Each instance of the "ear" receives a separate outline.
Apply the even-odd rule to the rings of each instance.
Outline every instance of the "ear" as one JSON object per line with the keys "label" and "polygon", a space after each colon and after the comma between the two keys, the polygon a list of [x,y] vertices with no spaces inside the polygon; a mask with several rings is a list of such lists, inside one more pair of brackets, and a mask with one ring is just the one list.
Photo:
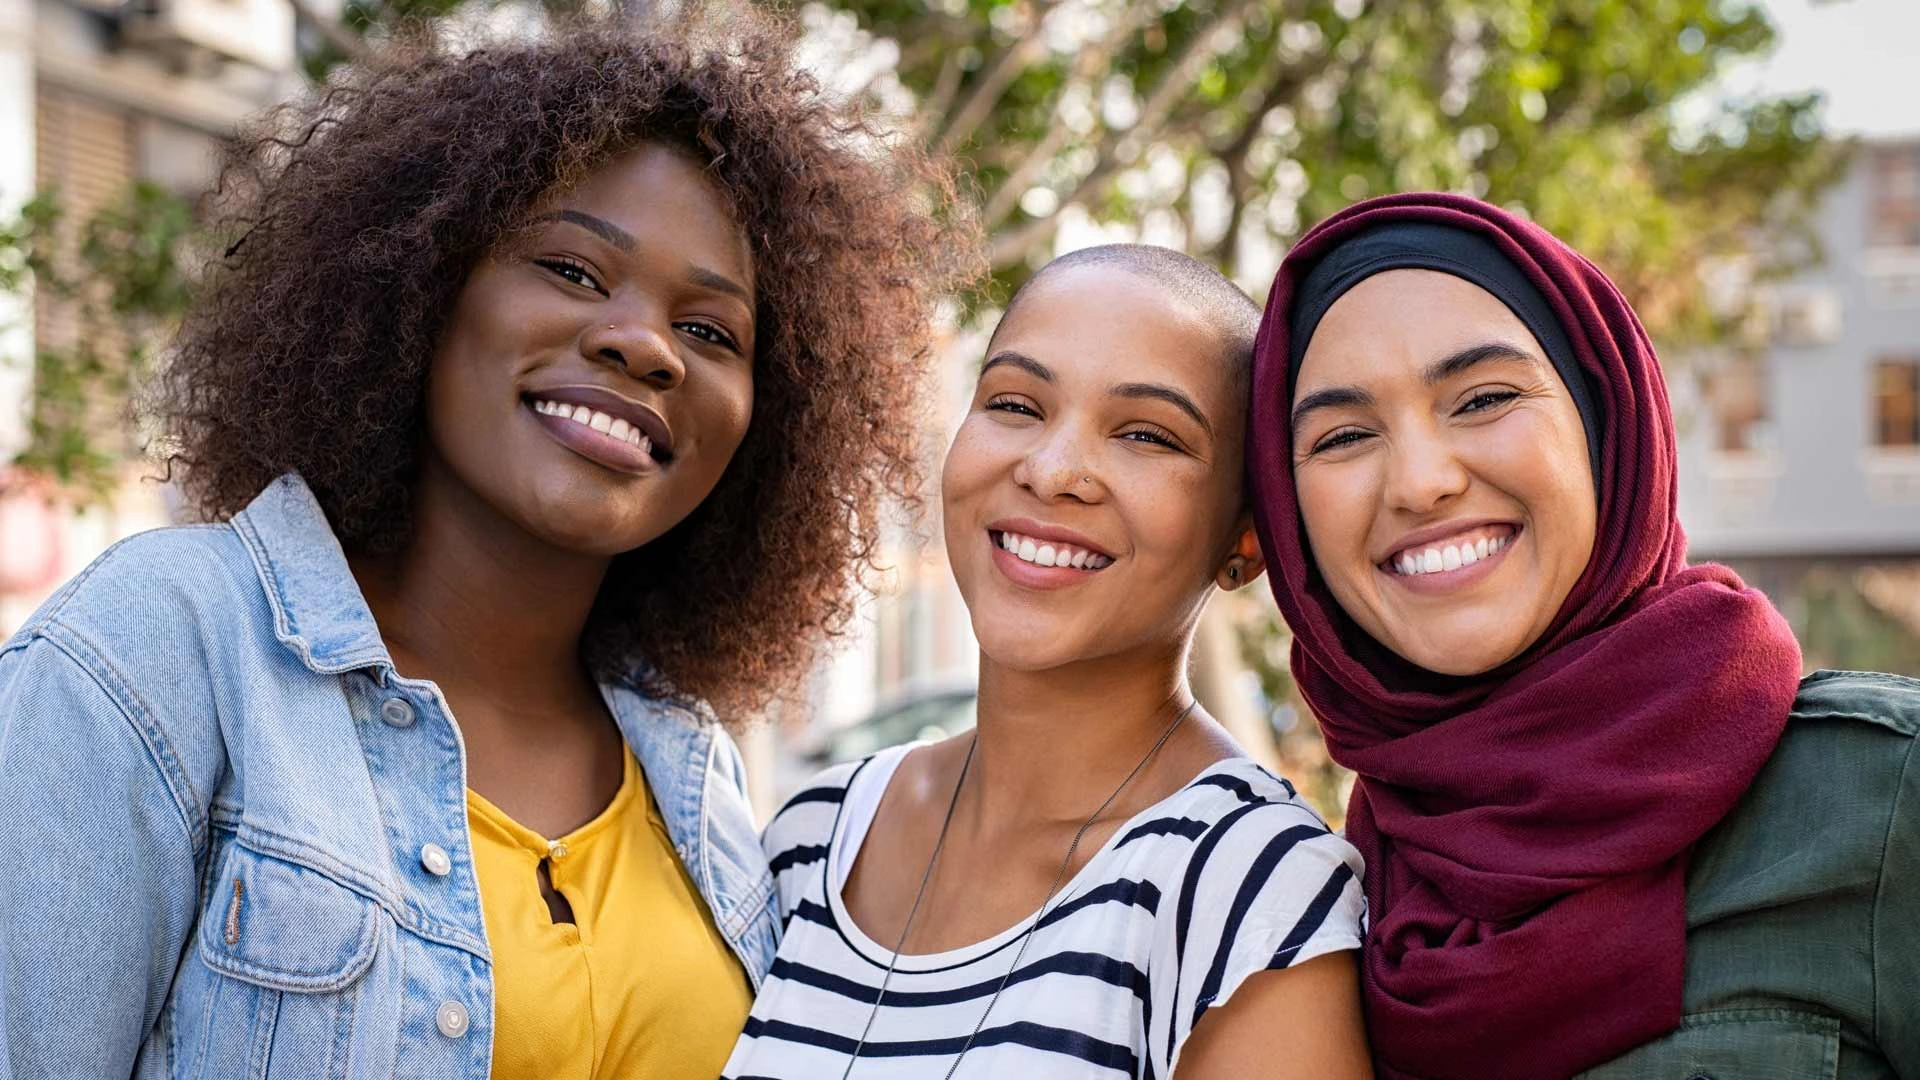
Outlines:
{"label": "ear", "polygon": [[1250,515],[1242,518],[1237,527],[1238,533],[1230,552],[1216,573],[1216,582],[1223,590],[1232,591],[1255,581],[1264,573],[1266,565]]}

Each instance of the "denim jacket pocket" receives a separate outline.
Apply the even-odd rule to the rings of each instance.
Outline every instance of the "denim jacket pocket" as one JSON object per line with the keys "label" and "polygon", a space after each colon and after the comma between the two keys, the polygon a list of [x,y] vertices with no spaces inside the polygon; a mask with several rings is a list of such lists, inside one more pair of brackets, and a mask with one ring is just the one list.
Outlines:
{"label": "denim jacket pocket", "polygon": [[1677,1030],[1580,1076],[1579,1080],[1831,1080],[1837,1073],[1840,1023],[1836,1018],[1781,1007],[1702,1012],[1687,1016]]}
{"label": "denim jacket pocket", "polygon": [[175,1078],[247,1077],[251,1080],[329,1080],[347,1075],[356,1021],[359,983],[375,962],[387,918],[376,902],[312,868],[231,842],[215,864],[194,951],[199,963],[185,965],[176,994],[172,1031]]}

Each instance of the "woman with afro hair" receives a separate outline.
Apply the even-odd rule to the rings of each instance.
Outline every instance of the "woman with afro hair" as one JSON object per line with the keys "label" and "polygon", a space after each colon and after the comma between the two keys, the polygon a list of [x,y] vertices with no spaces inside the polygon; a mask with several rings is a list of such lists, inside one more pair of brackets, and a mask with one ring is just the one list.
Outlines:
{"label": "woman with afro hair", "polygon": [[156,389],[167,461],[202,523],[124,541],[60,590],[0,652],[0,914],[0,1075],[47,1077],[698,1077],[718,1074],[775,951],[774,891],[743,792],[741,759],[724,729],[802,677],[814,642],[847,614],[856,565],[873,549],[885,500],[915,491],[916,389],[937,299],[973,272],[973,240],[945,170],[882,137],[796,67],[788,28],[736,12],[643,26],[571,25],[540,41],[459,52],[416,40],[351,70],[310,103],[278,109],[238,147],[223,186],[232,238]]}

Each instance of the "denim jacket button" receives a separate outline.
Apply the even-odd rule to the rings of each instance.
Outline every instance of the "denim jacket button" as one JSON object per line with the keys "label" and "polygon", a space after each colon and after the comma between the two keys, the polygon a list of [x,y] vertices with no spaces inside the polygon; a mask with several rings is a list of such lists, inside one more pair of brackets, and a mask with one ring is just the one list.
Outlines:
{"label": "denim jacket button", "polygon": [[451,871],[451,860],[446,850],[436,844],[428,843],[420,849],[420,863],[427,872],[435,876],[445,876]]}
{"label": "denim jacket button", "polygon": [[383,704],[381,710],[382,719],[389,725],[398,728],[410,727],[416,720],[414,708],[405,700],[400,698],[391,698]]}
{"label": "denim jacket button", "polygon": [[441,1034],[449,1038],[459,1038],[466,1034],[469,1024],[469,1013],[465,1006],[455,1001],[446,1001],[441,1004],[436,1012],[436,1025]]}

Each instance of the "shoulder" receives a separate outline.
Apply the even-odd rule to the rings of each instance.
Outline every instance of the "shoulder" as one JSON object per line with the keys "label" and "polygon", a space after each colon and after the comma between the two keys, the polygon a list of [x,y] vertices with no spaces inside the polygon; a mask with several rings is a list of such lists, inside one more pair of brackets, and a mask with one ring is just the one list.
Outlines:
{"label": "shoulder", "polygon": [[777,876],[784,870],[821,858],[845,803],[852,780],[880,754],[865,758],[832,766],[813,776],[785,801],[763,830],[762,844]]}
{"label": "shoulder", "polygon": [[104,645],[150,642],[207,621],[231,623],[239,606],[256,605],[265,611],[265,599],[252,558],[238,535],[226,525],[174,526],[142,533],[116,543],[57,591],[21,628],[20,636],[67,633],[81,636]]}
{"label": "shoulder", "polygon": [[1883,831],[1920,735],[1920,680],[1887,673],[1819,671],[1803,680],[1778,745],[1755,781],[1746,801],[1792,819],[1805,815],[1808,808],[1839,796],[1853,812],[1828,817],[1824,832],[1857,819],[1858,827]]}
{"label": "shoulder", "polygon": [[1920,680],[1890,673],[1822,670],[1803,678],[1790,715],[1791,721],[1828,720],[1866,724],[1911,739],[1920,736]]}
{"label": "shoulder", "polygon": [[1777,746],[1735,808],[1701,841],[1689,879],[1690,911],[1706,922],[1714,911],[1764,900],[1760,893],[1781,888],[1794,897],[1872,895],[1891,851],[1888,840],[1920,796],[1920,768],[1913,767],[1920,738],[1920,681],[1891,674],[1822,671],[1804,680]]}
{"label": "shoulder", "polygon": [[1248,759],[1233,759],[1215,764],[1161,806],[1152,818],[1135,824],[1122,836],[1121,844],[1149,843],[1163,889],[1172,889],[1175,921],[1188,921],[1203,912],[1207,918],[1233,918],[1235,910],[1254,920],[1325,918],[1346,907],[1357,920],[1362,862],[1356,848],[1331,830],[1317,812],[1298,796],[1292,785]]}

